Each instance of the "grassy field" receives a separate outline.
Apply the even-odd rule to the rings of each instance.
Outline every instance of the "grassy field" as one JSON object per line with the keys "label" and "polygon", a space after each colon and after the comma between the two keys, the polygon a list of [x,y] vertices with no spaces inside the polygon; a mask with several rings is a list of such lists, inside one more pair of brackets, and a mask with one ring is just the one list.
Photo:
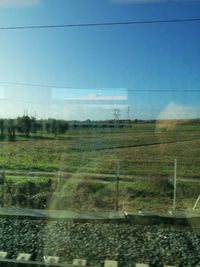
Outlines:
{"label": "grassy field", "polygon": [[[116,174],[116,166],[118,161],[120,168],[120,208],[137,209],[145,208],[152,209],[170,208],[173,188],[171,184],[173,177],[174,160],[176,157],[178,164],[178,168],[177,172],[179,184],[178,201],[179,208],[190,208],[200,192],[200,163],[200,125],[172,125],[164,123],[154,124],[145,124],[133,124],[131,128],[113,129],[106,129],[102,130],[98,129],[69,131],[64,135],[55,137],[48,135],[37,135],[30,138],[25,138],[21,136],[17,137],[16,141],[10,142],[0,141],[0,165],[3,170],[17,171],[22,170],[27,171],[38,171],[57,172],[61,171],[75,173],[67,176],[64,185],[58,187],[54,186],[56,192],[51,192],[52,198],[64,198],[66,207],[72,206],[67,199],[74,199],[75,203],[73,207],[80,209],[84,208],[89,209],[113,209],[115,187],[115,183],[105,183],[97,182],[95,174]],[[20,178],[12,175],[9,179],[20,182]],[[94,178],[87,177],[87,173],[94,173]],[[32,180],[40,182],[39,175]],[[91,189],[96,185],[97,190]],[[23,181],[29,179],[24,177]],[[79,179],[75,176],[79,174]],[[106,175],[101,176],[106,179]],[[41,179],[47,179],[47,176]],[[166,188],[162,188],[163,184]]]}

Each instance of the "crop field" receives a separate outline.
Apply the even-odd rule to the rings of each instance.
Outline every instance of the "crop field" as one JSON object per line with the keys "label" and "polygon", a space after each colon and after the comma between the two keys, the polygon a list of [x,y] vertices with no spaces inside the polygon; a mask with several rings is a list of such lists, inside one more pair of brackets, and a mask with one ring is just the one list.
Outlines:
{"label": "crop field", "polygon": [[[65,203],[65,207],[71,207],[79,209],[114,209],[115,178],[118,164],[120,181],[119,185],[120,191],[120,197],[119,202],[120,208],[137,209],[143,208],[150,209],[167,209],[171,208],[173,189],[174,159],[177,159],[177,164],[178,193],[177,204],[179,208],[191,208],[200,191],[200,125],[159,123],[155,124],[146,123],[142,124],[137,123],[130,127],[107,129],[68,130],[67,134],[56,136],[52,135],[36,134],[28,138],[18,135],[15,141],[0,141],[0,162],[1,170],[10,173],[6,178],[11,184],[18,185],[29,182],[36,183],[52,179],[50,194],[52,199],[59,198],[56,203]],[[60,204],[54,208],[64,208]],[[18,172],[23,172],[20,179]]]}

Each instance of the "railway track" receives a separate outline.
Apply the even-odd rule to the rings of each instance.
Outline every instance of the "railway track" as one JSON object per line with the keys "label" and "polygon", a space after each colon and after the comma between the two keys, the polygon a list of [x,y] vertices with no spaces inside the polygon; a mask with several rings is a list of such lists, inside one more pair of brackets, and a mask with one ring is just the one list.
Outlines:
{"label": "railway track", "polygon": [[[87,260],[83,259],[74,259],[72,263],[73,264],[65,263],[59,263],[59,257],[51,256],[46,257],[46,259],[44,259],[44,262],[39,262],[27,260],[23,259],[27,256],[27,257],[30,257],[30,255],[25,253],[20,253],[17,258],[16,260],[11,260],[3,258],[0,258],[0,267],[43,267],[47,266],[58,267],[65,267],[86,266],[90,267],[87,265]],[[105,260],[102,266],[105,267],[118,267],[118,261],[106,260]],[[140,263],[136,263],[136,264],[132,266],[139,267],[150,267],[150,264]],[[163,265],[163,267],[179,267],[176,265]],[[7,252],[0,252],[0,255],[4,253],[4,254]],[[96,266],[89,266],[91,267],[95,267]]]}
{"label": "railway track", "polygon": [[[200,228],[193,228],[190,226],[184,226],[170,224],[162,225],[164,224],[147,223],[143,225],[138,221],[125,223],[124,218],[122,213],[115,214],[111,213],[108,219],[104,220],[108,214],[102,214],[98,217],[91,217],[91,214],[73,213],[66,218],[66,215],[61,217],[55,214],[43,216],[38,211],[31,215],[16,209],[16,214],[5,214],[0,216],[0,267],[44,266],[65,267],[79,266],[102,267],[148,267],[178,266],[181,267],[199,267],[200,263]],[[154,214],[140,213],[141,218],[146,218]],[[180,219],[180,214],[176,214],[176,218]],[[84,216],[84,220],[79,220]]]}

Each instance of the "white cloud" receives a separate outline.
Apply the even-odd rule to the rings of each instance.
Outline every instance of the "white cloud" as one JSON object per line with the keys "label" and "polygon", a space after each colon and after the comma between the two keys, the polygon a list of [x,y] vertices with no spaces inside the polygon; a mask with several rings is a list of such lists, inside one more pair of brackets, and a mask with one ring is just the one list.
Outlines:
{"label": "white cloud", "polygon": [[0,0],[0,8],[4,8],[17,7],[27,7],[36,6],[40,4],[41,4],[42,1],[40,0]]}
{"label": "white cloud", "polygon": [[169,103],[159,115],[158,120],[176,119],[189,119],[196,118],[200,117],[200,108],[198,107],[184,105],[178,104],[172,102],[170,103]]}
{"label": "white cloud", "polygon": [[83,100],[98,101],[107,101],[116,100],[123,101],[127,100],[127,96],[120,95],[106,96],[94,94],[89,94],[89,95],[82,97],[76,98],[76,100]]}

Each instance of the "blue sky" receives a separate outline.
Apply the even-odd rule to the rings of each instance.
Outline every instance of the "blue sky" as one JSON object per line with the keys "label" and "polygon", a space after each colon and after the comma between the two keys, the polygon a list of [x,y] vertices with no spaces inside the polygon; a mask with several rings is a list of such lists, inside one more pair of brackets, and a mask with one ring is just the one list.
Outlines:
{"label": "blue sky", "polygon": [[[200,117],[200,93],[193,90],[200,90],[200,22],[186,22],[188,23],[153,24],[102,27],[26,30],[0,30],[0,117],[15,117],[23,114],[24,109],[28,109],[30,115],[37,114],[38,119],[52,117],[67,119],[111,119],[115,108],[120,109],[121,118],[126,118],[127,110],[129,106],[131,119],[188,118]],[[0,27],[59,24],[71,24],[115,21],[131,21],[200,18],[200,1],[161,0],[65,0],[1,0],[0,5]],[[48,87],[6,84],[2,82],[10,82],[34,84],[53,85]],[[74,89],[65,89],[65,85]]]}

